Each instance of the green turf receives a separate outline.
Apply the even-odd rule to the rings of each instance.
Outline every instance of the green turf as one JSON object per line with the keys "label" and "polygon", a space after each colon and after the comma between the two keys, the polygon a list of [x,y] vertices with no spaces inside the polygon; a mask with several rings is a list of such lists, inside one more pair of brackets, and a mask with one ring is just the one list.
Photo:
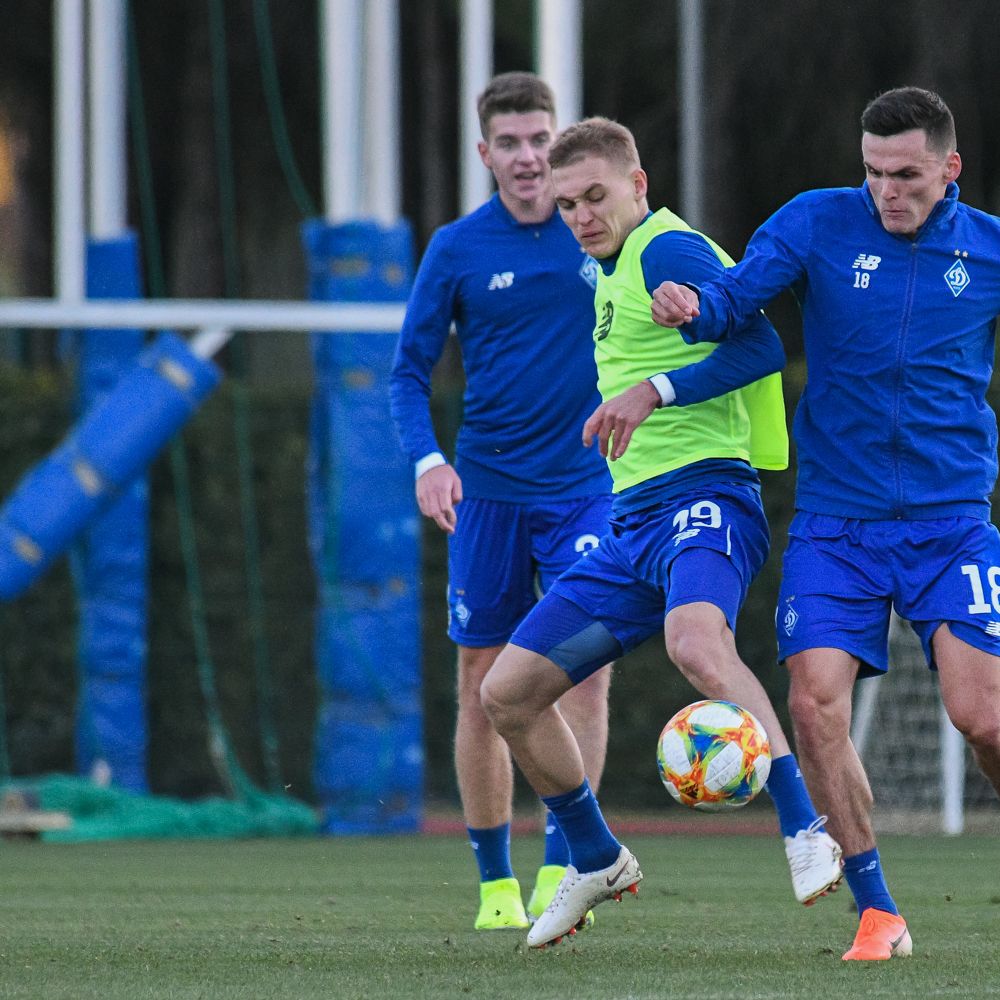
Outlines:
{"label": "green turf", "polygon": [[[846,889],[808,909],[793,903],[783,853],[776,837],[628,837],[647,877],[638,897],[597,909],[597,927],[558,947],[529,953],[521,931],[473,932],[476,891],[469,849],[459,837],[228,842],[122,842],[71,846],[6,841],[0,847],[0,997],[57,1000],[168,998],[462,998],[701,998],[771,998],[1000,997],[1000,839],[884,838],[881,849],[898,902],[908,919],[915,944],[913,958],[869,965],[840,961],[856,926]],[[514,855],[528,890],[541,845],[537,837],[515,838]]]}

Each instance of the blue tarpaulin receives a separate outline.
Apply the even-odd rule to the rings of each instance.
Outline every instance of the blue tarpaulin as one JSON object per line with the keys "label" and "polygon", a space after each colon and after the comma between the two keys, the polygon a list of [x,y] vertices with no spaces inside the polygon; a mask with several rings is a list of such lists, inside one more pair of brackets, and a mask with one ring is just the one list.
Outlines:
{"label": "blue tarpaulin", "polygon": [[[419,829],[423,794],[419,518],[415,507],[412,471],[397,447],[388,409],[388,382],[396,340],[396,333],[314,333],[313,343],[316,383],[312,412],[308,485],[311,547],[317,579],[316,653],[320,698],[314,778],[326,833],[387,833]],[[335,225],[313,219],[303,227],[310,269],[310,299],[328,301],[404,301],[412,284],[412,236],[406,224],[386,228],[368,220]]]}

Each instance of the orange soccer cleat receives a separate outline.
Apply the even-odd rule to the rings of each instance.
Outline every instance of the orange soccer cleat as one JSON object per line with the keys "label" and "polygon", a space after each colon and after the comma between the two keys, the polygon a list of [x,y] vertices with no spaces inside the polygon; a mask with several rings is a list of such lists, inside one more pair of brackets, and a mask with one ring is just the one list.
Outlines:
{"label": "orange soccer cleat", "polygon": [[860,925],[851,949],[842,956],[844,960],[869,961],[886,960],[892,957],[908,957],[912,951],[912,941],[905,921],[902,917],[874,908],[867,908],[861,913]]}

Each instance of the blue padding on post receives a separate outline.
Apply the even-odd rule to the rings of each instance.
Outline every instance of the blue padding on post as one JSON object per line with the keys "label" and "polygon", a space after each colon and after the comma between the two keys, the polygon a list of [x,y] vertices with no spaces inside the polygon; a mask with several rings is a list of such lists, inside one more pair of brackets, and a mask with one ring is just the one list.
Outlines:
{"label": "blue padding on post", "polygon": [[[147,744],[146,685],[149,536],[149,492],[147,475],[139,474],[123,487],[118,498],[99,514],[77,543],[72,558],[79,610],[77,653],[80,679],[75,735],[77,773],[102,776],[118,787],[142,794],[148,790],[145,764]],[[77,416],[95,407],[134,363],[147,338],[142,328],[106,329],[96,328],[64,334],[66,340],[72,339],[76,368]],[[91,299],[138,299],[143,295],[137,234],[128,231],[115,238],[87,241],[87,296]]]}
{"label": "blue padding on post", "polygon": [[[316,384],[311,423],[309,486],[310,542],[318,580],[317,657],[320,703],[314,775],[326,833],[387,833],[419,829],[422,806],[423,773],[421,683],[419,518],[414,503],[412,472],[396,446],[388,410],[388,382],[396,341],[395,334],[316,334],[313,338]],[[315,219],[303,228],[309,258],[311,299],[333,301],[404,301],[412,281],[412,237],[406,224],[388,228],[366,221],[334,226]]]}
{"label": "blue padding on post", "polygon": [[213,362],[193,356],[182,338],[164,332],[104,399],[84,417],[73,433],[47,458],[35,466],[0,510],[0,599],[13,599],[54,561],[85,526],[117,495],[117,491],[133,479],[188,419],[205,396],[218,384],[220,374]]}
{"label": "blue padding on post", "polygon": [[183,426],[200,403],[219,382],[219,372],[213,362],[192,356],[183,338],[164,332],[156,342],[140,356],[137,363],[75,431],[74,436],[79,452],[87,456],[104,478],[117,485],[124,484],[148,464],[164,445]]}

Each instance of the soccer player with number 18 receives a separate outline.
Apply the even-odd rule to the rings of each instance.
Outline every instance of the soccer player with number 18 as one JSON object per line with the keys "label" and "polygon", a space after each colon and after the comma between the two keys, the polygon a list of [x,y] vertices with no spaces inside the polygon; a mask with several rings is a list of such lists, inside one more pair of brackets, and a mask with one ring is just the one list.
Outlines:
{"label": "soccer player with number 18", "polygon": [[938,94],[906,86],[879,95],[861,115],[865,181],[860,187],[805,192],[777,211],[752,237],[742,262],[719,279],[695,288],[669,281],[654,291],[652,315],[664,327],[682,327],[693,340],[732,342],[745,335],[757,311],[787,287],[800,298],[808,376],[794,424],[799,466],[794,519],[786,552],[777,618],[779,652],[790,672],[790,708],[806,783],[845,851],[845,875],[860,910],[860,926],[846,960],[876,960],[911,954],[912,939],[885,882],[871,820],[872,792],[849,735],[854,680],[886,673],[890,610],[911,621],[937,674],[944,706],[994,788],[1000,791],[1000,596],[990,584],[1000,572],[1000,535],[990,521],[990,498],[997,476],[997,423],[985,399],[993,367],[996,316],[1000,313],[1000,220],[959,202],[956,182],[961,169],[952,114]]}

